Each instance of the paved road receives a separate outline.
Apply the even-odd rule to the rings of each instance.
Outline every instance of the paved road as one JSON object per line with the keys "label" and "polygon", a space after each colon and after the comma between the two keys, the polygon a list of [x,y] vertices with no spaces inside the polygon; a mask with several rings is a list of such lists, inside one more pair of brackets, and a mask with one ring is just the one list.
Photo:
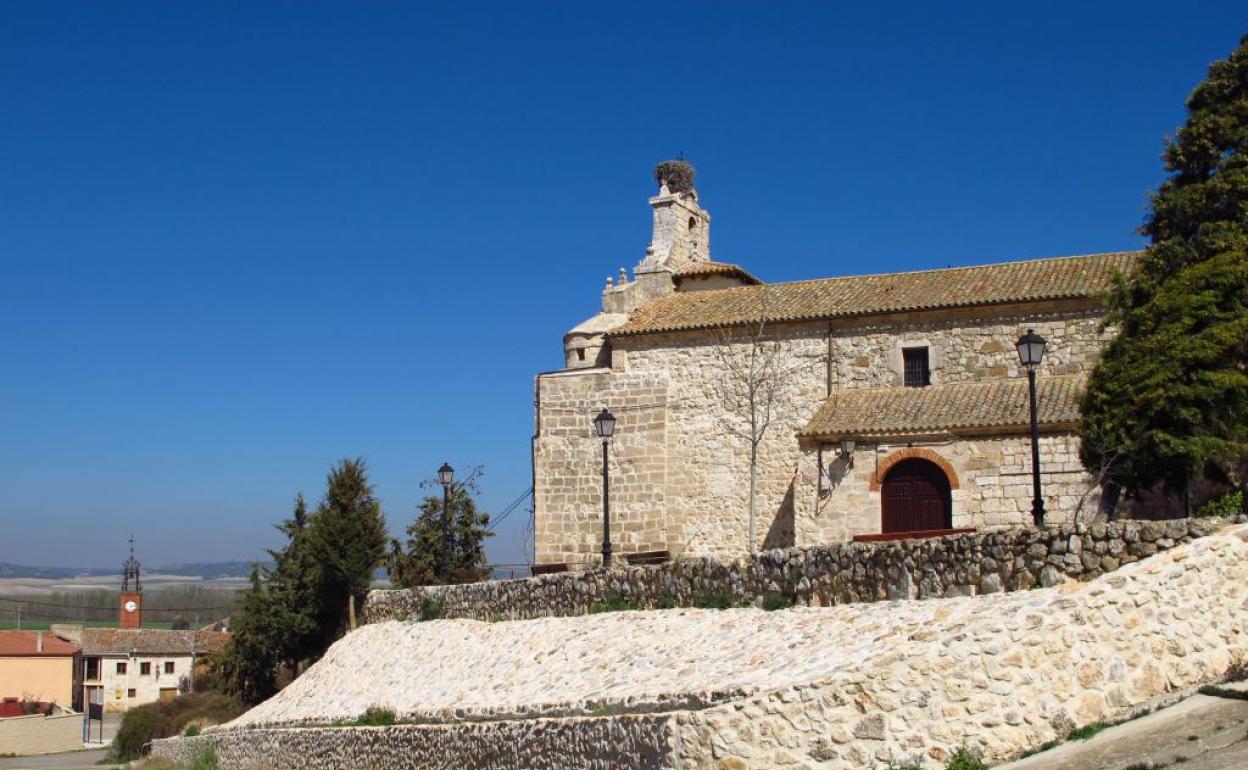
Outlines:
{"label": "paved road", "polygon": [[1171,707],[1106,730],[1089,740],[1068,742],[1047,752],[999,767],[994,770],[1124,770],[1132,765],[1177,770],[1243,770],[1248,767],[1248,701],[1195,695]]}
{"label": "paved road", "polygon": [[13,758],[0,758],[0,770],[103,770],[96,764],[106,756],[104,749]]}

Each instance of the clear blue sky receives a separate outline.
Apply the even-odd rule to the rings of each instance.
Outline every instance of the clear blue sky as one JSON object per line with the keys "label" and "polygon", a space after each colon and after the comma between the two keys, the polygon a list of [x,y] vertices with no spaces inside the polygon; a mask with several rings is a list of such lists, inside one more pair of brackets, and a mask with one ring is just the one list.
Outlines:
{"label": "clear blue sky", "polygon": [[[145,562],[254,558],[279,540],[271,529],[300,489],[315,502],[330,464],[344,456],[366,456],[393,530],[401,531],[438,464],[485,465],[481,499],[495,512],[528,487],[533,373],[560,365],[562,332],[596,311],[604,277],[639,260],[648,240],[651,165],[680,151],[697,166],[700,195],[714,217],[713,253],[771,281],[1135,248],[1148,191],[1159,182],[1161,139],[1183,120],[1182,102],[1212,59],[1224,57],[1248,28],[1243,2],[1159,3],[680,3],[552,4],[249,3],[3,3],[0,7],[0,562],[110,566],[120,562],[131,530]],[[515,514],[489,548],[495,561],[516,561]]]}

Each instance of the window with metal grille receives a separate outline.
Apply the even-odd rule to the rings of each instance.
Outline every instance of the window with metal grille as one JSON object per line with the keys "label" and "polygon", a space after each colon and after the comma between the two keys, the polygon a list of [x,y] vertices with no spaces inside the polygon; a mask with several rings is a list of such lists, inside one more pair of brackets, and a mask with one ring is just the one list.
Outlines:
{"label": "window with metal grille", "polygon": [[927,347],[903,348],[904,376],[904,385],[908,387],[922,387],[930,384],[929,352]]}

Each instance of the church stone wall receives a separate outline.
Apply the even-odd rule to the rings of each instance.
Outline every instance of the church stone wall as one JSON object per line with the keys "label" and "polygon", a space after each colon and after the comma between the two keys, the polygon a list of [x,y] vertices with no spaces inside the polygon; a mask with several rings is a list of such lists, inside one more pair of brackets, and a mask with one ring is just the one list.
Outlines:
{"label": "church stone wall", "polygon": [[[728,428],[743,425],[744,413],[727,408],[721,395],[729,368],[724,358],[740,363],[752,348],[747,338],[707,330],[613,338],[611,368],[539,377],[539,435],[535,445],[537,562],[594,563],[601,546],[601,444],[592,436],[592,417],[605,405],[620,420],[611,449],[613,539],[616,553],[665,549],[676,555],[736,556],[748,550],[749,442]],[[1040,376],[1089,372],[1109,332],[1100,329],[1100,312],[1086,303],[1038,303],[973,310],[929,312],[772,326],[768,331],[786,375],[772,423],[758,449],[757,546],[767,548],[816,543],[880,531],[879,495],[863,488],[863,475],[874,461],[869,455],[857,457],[855,473],[830,495],[819,497],[818,447],[800,444],[797,435],[832,389],[893,387],[900,384],[902,347],[929,344],[934,384],[1022,377],[1013,343],[1026,328],[1034,328],[1050,340]],[[1021,475],[1031,458],[1025,436],[959,440],[941,449],[967,482],[954,496],[954,526],[996,526],[1029,521],[1030,491]],[[1079,471],[1073,436],[1044,438],[1046,497],[1054,521],[1066,521],[1091,481]]]}
{"label": "church stone wall", "polygon": [[[1031,525],[1033,497],[1030,438],[1022,436],[988,436],[939,442],[859,444],[855,449],[852,466],[848,466],[835,444],[804,443],[797,479],[794,510],[797,545],[808,545],[845,540],[860,534],[874,534],[882,531],[880,482],[892,462],[912,456],[933,461],[944,469],[951,482],[953,528],[987,528]],[[1046,506],[1046,523],[1058,525],[1074,522],[1077,510],[1080,522],[1092,521],[1099,512],[1100,496],[1093,477],[1085,471],[1078,457],[1079,439],[1071,432],[1040,435],[1042,493]],[[819,479],[820,458],[825,471]]]}

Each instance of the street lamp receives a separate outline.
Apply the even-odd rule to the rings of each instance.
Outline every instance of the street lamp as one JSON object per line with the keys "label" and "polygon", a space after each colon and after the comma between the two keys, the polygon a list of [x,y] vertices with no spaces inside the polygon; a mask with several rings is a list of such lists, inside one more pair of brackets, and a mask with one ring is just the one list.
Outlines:
{"label": "street lamp", "polygon": [[444,493],[442,542],[440,552],[438,574],[443,583],[449,583],[450,561],[451,526],[450,499],[454,476],[454,469],[446,462],[437,471],[438,481],[443,487]]}
{"label": "street lamp", "polygon": [[1039,449],[1037,415],[1036,370],[1042,361],[1047,341],[1031,329],[1026,332],[1016,344],[1021,364],[1027,369],[1029,383],[1033,489],[1033,499],[1032,508],[1033,520],[1036,526],[1043,526],[1045,513],[1041,490]]}
{"label": "street lamp", "polygon": [[610,568],[612,557],[612,548],[610,536],[609,479],[608,458],[608,452],[609,442],[614,432],[616,421],[615,417],[604,407],[593,421],[595,433],[602,441],[603,527],[602,554],[604,568]]}

